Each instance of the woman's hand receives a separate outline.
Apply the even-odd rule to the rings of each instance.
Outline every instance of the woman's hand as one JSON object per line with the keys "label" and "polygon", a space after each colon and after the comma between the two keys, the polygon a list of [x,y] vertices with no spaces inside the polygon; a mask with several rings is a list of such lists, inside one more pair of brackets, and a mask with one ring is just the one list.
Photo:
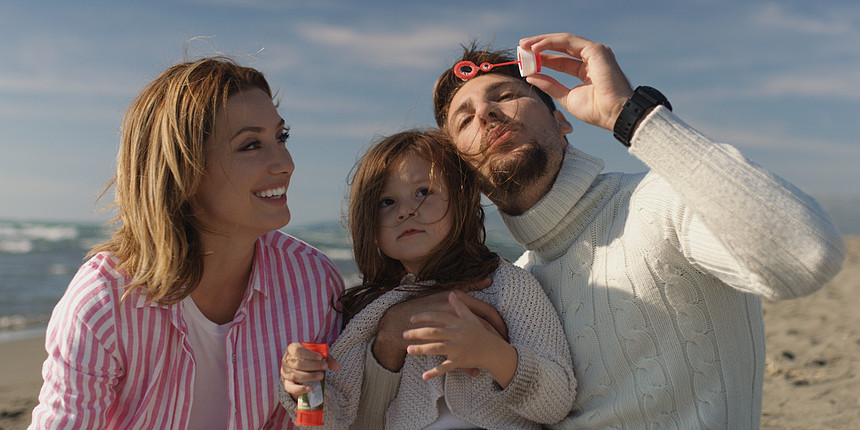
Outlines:
{"label": "woman's hand", "polygon": [[566,87],[553,78],[539,73],[528,76],[527,81],[550,95],[570,113],[584,122],[612,131],[624,104],[630,97],[633,92],[630,84],[620,68],[611,49],[604,45],[568,33],[555,33],[525,38],[520,41],[520,47],[538,53],[546,50],[560,52],[564,55],[540,53],[543,66],[578,78],[583,83],[572,88]]}
{"label": "woman's hand", "polygon": [[408,346],[407,350],[408,354],[442,355],[447,358],[441,365],[429,370],[422,375],[425,380],[441,375],[458,368],[464,369],[479,368],[487,370],[501,387],[505,388],[511,381],[516,370],[518,359],[516,349],[484,325],[458,297],[456,293],[450,292],[448,296],[449,303],[455,311],[456,315],[443,312],[424,312],[413,316],[410,321],[419,328],[407,330],[404,334],[405,339],[421,343]]}
{"label": "woman's hand", "polygon": [[295,399],[311,390],[310,386],[301,384],[314,381],[321,381],[324,377],[323,371],[328,370],[338,370],[340,367],[338,363],[330,357],[324,359],[322,355],[306,348],[300,342],[294,342],[289,345],[282,359],[280,371],[281,379],[285,390]]}

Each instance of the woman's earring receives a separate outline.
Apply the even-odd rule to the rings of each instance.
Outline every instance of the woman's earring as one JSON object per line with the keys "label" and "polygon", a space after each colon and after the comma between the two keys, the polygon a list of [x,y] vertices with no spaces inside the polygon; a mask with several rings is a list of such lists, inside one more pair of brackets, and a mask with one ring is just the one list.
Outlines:
{"label": "woman's earring", "polygon": [[379,246],[377,246],[377,252],[381,259],[382,257],[383,261],[386,257],[385,255]]}

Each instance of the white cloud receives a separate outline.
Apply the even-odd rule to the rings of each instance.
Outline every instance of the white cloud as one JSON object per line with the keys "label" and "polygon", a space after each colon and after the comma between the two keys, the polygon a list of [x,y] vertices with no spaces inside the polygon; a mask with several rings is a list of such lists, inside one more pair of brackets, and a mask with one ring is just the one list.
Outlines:
{"label": "white cloud", "polygon": [[[106,124],[113,129],[119,129],[121,120],[124,114],[125,106],[91,103],[84,105],[72,103],[46,104],[19,104],[0,100],[0,119],[15,121],[19,123],[31,121],[43,121],[47,118],[51,118],[52,125],[68,123],[69,121]],[[8,129],[5,133],[8,137]]]}
{"label": "white cloud", "polygon": [[784,96],[799,96],[829,99],[860,101],[860,88],[857,81],[858,69],[840,70],[832,68],[821,73],[813,69],[807,73],[778,75],[764,78],[758,93],[765,96],[777,97]]}
{"label": "white cloud", "polygon": [[61,73],[42,73],[38,75],[0,75],[0,93],[39,95],[49,94],[53,96],[60,95],[108,96],[114,96],[134,93],[135,89],[126,82],[119,82],[106,75],[95,74],[96,70],[92,70],[92,73],[87,73],[83,76],[71,76]]}
{"label": "white cloud", "polygon": [[406,69],[418,69],[437,68],[441,57],[448,54],[462,43],[467,42],[474,36],[484,34],[493,34],[516,20],[516,14],[479,10],[473,11],[461,9],[454,13],[440,11],[440,16],[419,20],[423,24],[415,25],[408,25],[409,19],[403,23],[392,22],[384,16],[379,16],[386,21],[380,25],[368,24],[361,26],[336,25],[322,22],[308,22],[298,25],[295,30],[296,34],[310,44],[324,46],[326,55],[342,56],[366,66]]}
{"label": "white cloud", "polygon": [[860,102],[860,89],[854,76],[856,69],[844,71],[840,68],[831,66],[814,70],[777,74],[762,74],[750,76],[746,81],[736,81],[730,85],[720,83],[709,85],[705,82],[697,87],[684,86],[672,97],[680,102],[699,103],[703,100],[716,101],[731,101],[740,102],[749,101],[760,102],[769,100],[774,101],[787,97],[796,97],[823,102],[834,101]]}
{"label": "white cloud", "polygon": [[816,3],[815,9],[819,12],[817,16],[793,13],[784,6],[778,3],[769,3],[759,8],[752,16],[753,20],[762,26],[780,29],[784,29],[811,35],[851,36],[856,37],[860,32],[856,19],[859,11],[856,6],[852,9],[845,4],[840,5],[841,9],[832,8],[828,10],[826,3]]}
{"label": "white cloud", "polygon": [[288,114],[291,112],[302,112],[314,114],[336,115],[351,114],[357,114],[367,109],[368,105],[366,101],[352,99],[335,94],[328,93],[306,94],[296,94],[296,92],[289,94],[279,93],[280,107]]}
{"label": "white cloud", "polygon": [[720,126],[697,121],[697,128],[707,135],[715,136],[720,141],[729,143],[743,148],[766,149],[772,149],[777,150],[781,153],[794,152],[805,156],[811,153],[813,158],[830,159],[835,158],[860,160],[860,146],[853,142],[844,142],[791,134],[787,132],[780,125],[763,125],[754,130],[741,128],[736,123],[731,127]]}
{"label": "white cloud", "polygon": [[296,32],[310,42],[332,49],[327,55],[346,56],[353,62],[358,62],[366,66],[383,67],[394,67],[404,69],[426,68],[436,66],[438,55],[449,47],[457,45],[464,37],[464,33],[454,28],[445,25],[414,28],[407,32],[393,31],[371,31],[321,23],[304,23],[297,28]]}

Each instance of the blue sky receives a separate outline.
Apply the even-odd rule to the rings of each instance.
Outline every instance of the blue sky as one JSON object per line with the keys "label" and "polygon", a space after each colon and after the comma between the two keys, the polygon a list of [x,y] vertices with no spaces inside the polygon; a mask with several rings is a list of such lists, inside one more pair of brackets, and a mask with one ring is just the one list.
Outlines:
{"label": "blue sky", "polygon": [[[860,42],[860,5],[855,1],[675,1],[671,2],[611,1],[346,1],[204,0],[131,2],[113,1],[10,1],[0,4],[0,180],[0,219],[59,221],[106,221],[96,210],[111,199],[95,200],[112,173],[123,112],[137,92],[169,65],[184,60],[223,52],[265,72],[281,100],[280,111],[292,128],[290,146],[297,168],[288,194],[295,225],[338,217],[342,211],[346,178],[357,157],[371,141],[404,128],[433,125],[430,94],[435,77],[460,53],[459,45],[475,38],[499,48],[514,48],[521,37],[553,32],[571,32],[609,45],[633,85],[652,85],[667,94],[680,118],[715,139],[736,145],[748,156],[820,199],[843,198],[860,200]],[[607,171],[641,171],[645,168],[606,132],[574,121],[574,133],[568,138],[576,147],[604,159]]]}

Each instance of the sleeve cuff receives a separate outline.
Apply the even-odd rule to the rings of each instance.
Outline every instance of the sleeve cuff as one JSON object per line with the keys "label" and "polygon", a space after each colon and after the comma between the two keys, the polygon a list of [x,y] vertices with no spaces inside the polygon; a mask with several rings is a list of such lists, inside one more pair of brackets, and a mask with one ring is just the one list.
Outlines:
{"label": "sleeve cuff", "polygon": [[278,388],[278,398],[280,403],[286,410],[290,417],[292,421],[295,421],[297,417],[297,403],[289,393],[287,393],[283,385],[283,380],[279,379]]}
{"label": "sleeve cuff", "polygon": [[539,378],[540,369],[540,361],[533,351],[527,348],[520,348],[514,345],[517,350],[518,358],[517,368],[514,377],[509,384],[500,394],[500,399],[507,404],[517,404],[521,403],[523,398],[530,395],[534,391],[536,382]]}

